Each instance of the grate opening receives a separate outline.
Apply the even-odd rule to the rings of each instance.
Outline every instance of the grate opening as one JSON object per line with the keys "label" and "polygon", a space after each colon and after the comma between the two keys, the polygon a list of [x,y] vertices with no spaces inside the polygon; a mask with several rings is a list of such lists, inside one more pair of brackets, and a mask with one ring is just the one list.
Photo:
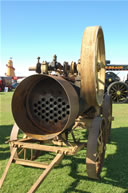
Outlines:
{"label": "grate opening", "polygon": [[46,101],[47,106],[49,103],[49,101]]}
{"label": "grate opening", "polygon": [[71,107],[68,105],[66,105],[66,108],[69,109]]}
{"label": "grate opening", "polygon": [[62,105],[65,105],[67,103],[63,102],[62,101]]}
{"label": "grate opening", "polygon": [[46,113],[45,112],[45,110],[42,110],[42,114]]}
{"label": "grate opening", "polygon": [[58,114],[54,113],[54,117],[57,117],[57,115]]}
{"label": "grate opening", "polygon": [[53,108],[53,104],[50,104],[50,108]]}
{"label": "grate opening", "polygon": [[62,108],[62,111],[65,111],[66,109],[67,108]]}
{"label": "grate opening", "polygon": [[58,108],[61,108],[61,104],[60,105],[59,103]]}
{"label": "grate opening", "polygon": [[45,100],[45,98],[44,98],[41,99],[43,103]]}
{"label": "grate opening", "polygon": [[49,111],[49,107],[46,107],[46,111]]}
{"label": "grate opening", "polygon": [[54,105],[57,105],[57,102],[55,100]]}
{"label": "grate opening", "polygon": [[57,107],[54,107],[54,111],[57,111]]}
{"label": "grate opening", "polygon": [[67,111],[67,115],[71,114],[70,113],[70,111]]}
{"label": "grate opening", "polygon": [[51,96],[50,101],[51,102],[55,101],[54,100]]}
{"label": "grate opening", "polygon": [[37,113],[37,110],[35,108],[34,113]]}
{"label": "grate opening", "polygon": [[60,98],[57,99],[58,102],[62,102],[62,99]]}
{"label": "grate opening", "polygon": [[43,97],[39,99],[33,103],[33,108],[35,109],[33,109],[35,116],[36,116],[41,120],[44,122],[46,122],[48,124],[49,121],[53,121],[55,124],[59,121],[63,121],[63,119],[65,119],[70,113],[70,105],[68,104],[67,103],[64,98],[60,97],[57,97],[57,98],[53,96]]}
{"label": "grate opening", "polygon": [[46,116],[49,116],[49,113],[46,113]]}
{"label": "grate opening", "polygon": [[67,116],[64,114],[61,115],[65,118]]}

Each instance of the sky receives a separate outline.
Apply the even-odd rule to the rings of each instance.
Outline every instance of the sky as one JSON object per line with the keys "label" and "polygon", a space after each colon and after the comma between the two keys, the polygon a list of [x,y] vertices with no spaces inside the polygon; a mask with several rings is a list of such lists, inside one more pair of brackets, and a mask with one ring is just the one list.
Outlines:
{"label": "sky", "polygon": [[[28,71],[28,67],[36,65],[37,57],[40,56],[42,61],[51,61],[54,54],[56,54],[59,62],[69,61],[67,62],[76,61],[80,58],[81,43],[84,30],[88,26],[92,26],[99,25],[102,27],[104,34],[106,55],[106,59],[111,60],[111,64],[128,64],[128,1],[79,1],[75,0],[69,1],[64,1],[60,0],[56,1],[52,0],[52,1],[46,0],[48,1],[31,1],[33,0],[23,1],[1,0],[0,13],[1,11],[1,26],[0,37],[1,41],[0,64],[0,75],[4,75],[6,71],[6,65],[10,57],[12,57],[17,76],[27,75],[31,74]],[[120,72],[123,77],[125,75]]]}

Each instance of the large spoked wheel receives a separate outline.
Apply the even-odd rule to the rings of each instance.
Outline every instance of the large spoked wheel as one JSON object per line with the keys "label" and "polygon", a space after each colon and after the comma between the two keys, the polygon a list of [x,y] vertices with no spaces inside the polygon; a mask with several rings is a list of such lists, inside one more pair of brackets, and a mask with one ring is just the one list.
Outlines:
{"label": "large spoked wheel", "polygon": [[107,93],[104,98],[103,109],[102,108],[103,117],[105,118],[106,124],[105,135],[106,143],[110,141],[111,130],[112,120],[112,99],[111,95],[107,95]]}
{"label": "large spoked wheel", "polygon": [[112,101],[115,103],[124,103],[128,100],[127,96],[128,98],[128,88],[127,84],[126,84],[123,82],[112,82],[114,83],[110,84],[107,90],[107,94],[112,96]]}
{"label": "large spoked wheel", "polygon": [[105,142],[105,120],[100,117],[96,117],[93,121],[91,127],[89,129],[89,133],[87,147],[86,164],[88,176],[89,177],[93,179],[99,179],[102,168],[104,162],[105,148],[106,143]]}
{"label": "large spoked wheel", "polygon": [[104,38],[102,28],[98,26],[93,26],[95,27],[87,27],[84,33],[82,41],[81,52],[80,64],[81,84],[81,96],[85,99],[87,104],[91,106],[101,106],[103,101],[104,92],[105,82],[105,55]]}

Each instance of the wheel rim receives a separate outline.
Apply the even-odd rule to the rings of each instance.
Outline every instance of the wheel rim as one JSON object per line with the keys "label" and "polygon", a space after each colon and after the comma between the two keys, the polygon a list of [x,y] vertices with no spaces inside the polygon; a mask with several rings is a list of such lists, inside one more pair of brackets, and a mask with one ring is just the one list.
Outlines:
{"label": "wheel rim", "polygon": [[81,49],[81,62],[80,66],[81,82],[81,96],[86,100],[87,104],[97,106],[101,106],[103,101],[104,90],[105,82],[105,55],[104,38],[102,28],[98,26],[94,26],[96,27],[88,27],[84,32]]}
{"label": "wheel rim", "polygon": [[89,134],[87,148],[86,164],[87,168],[88,177],[95,179],[99,179],[100,177],[100,175],[104,161],[105,149],[105,123],[104,119],[98,117],[93,120],[91,128],[89,130]]}
{"label": "wheel rim", "polygon": [[111,94],[112,98],[112,101],[116,103],[121,103],[126,102],[128,94],[128,89],[126,84],[122,82],[116,82],[109,86],[108,88],[108,93]]}

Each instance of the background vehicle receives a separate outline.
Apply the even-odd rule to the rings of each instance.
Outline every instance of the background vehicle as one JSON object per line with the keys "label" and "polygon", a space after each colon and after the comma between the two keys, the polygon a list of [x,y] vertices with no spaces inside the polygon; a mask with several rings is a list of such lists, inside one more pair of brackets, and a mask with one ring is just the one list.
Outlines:
{"label": "background vehicle", "polygon": [[112,71],[118,71],[116,70],[121,71],[121,70],[125,71],[128,70],[128,65],[113,65],[109,64],[109,66],[107,63],[106,68],[106,75],[105,80],[106,78],[105,92],[107,92],[107,94],[112,96],[112,101],[115,103],[124,103],[128,101],[128,76],[127,74],[127,78],[124,82],[120,80],[119,76],[113,72],[109,72]]}

